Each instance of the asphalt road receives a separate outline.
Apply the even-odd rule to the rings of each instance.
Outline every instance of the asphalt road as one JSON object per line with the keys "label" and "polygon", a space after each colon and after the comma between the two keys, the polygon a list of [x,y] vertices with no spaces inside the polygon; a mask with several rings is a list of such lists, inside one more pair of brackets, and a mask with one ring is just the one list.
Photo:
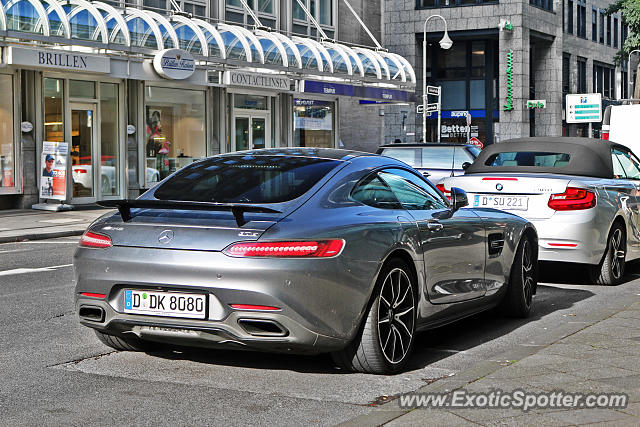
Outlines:
{"label": "asphalt road", "polygon": [[0,244],[0,425],[80,425],[124,423],[138,425],[221,425],[333,425],[369,411],[372,405],[385,401],[387,397],[414,390],[429,382],[463,371],[484,360],[494,360],[501,353],[515,346],[538,344],[554,341],[563,325],[581,322],[582,314],[618,304],[640,294],[640,265],[630,265],[627,283],[616,287],[602,287],[582,283],[582,269],[543,265],[543,284],[539,288],[532,317],[527,320],[508,319],[489,312],[419,336],[410,372],[388,377],[345,373],[333,367],[328,356],[296,356],[227,351],[169,350],[151,353],[116,352],[102,345],[90,330],[79,325],[73,307],[73,273],[71,265],[77,238],[63,238],[44,241]]}

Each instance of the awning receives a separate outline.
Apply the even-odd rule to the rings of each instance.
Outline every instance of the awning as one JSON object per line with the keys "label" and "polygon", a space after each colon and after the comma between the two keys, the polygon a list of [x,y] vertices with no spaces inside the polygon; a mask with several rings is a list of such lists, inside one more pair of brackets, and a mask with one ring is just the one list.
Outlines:
{"label": "awning", "polygon": [[32,41],[44,45],[79,45],[95,49],[100,52],[148,54],[152,55],[164,49],[177,48],[190,52],[200,64],[220,64],[231,63],[235,66],[274,68],[283,72],[303,73],[307,72],[352,80],[385,83],[392,86],[412,88],[416,82],[415,72],[407,60],[398,55],[379,50],[350,46],[334,41],[317,41],[311,38],[289,37],[279,33],[262,29],[250,30],[240,26],[211,22],[178,14],[165,16],[153,11],[129,7],[123,9],[98,1],[91,2],[84,0],[0,0],[0,37]]}

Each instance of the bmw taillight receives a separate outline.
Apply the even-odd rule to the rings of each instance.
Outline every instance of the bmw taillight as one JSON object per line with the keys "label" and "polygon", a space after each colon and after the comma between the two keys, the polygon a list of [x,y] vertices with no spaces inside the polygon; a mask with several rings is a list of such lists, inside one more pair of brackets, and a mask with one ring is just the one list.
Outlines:
{"label": "bmw taillight", "polygon": [[323,258],[332,257],[338,255],[344,247],[344,240],[335,240],[301,241],[258,242],[245,242],[233,244],[222,251],[227,255],[235,257],[277,257],[300,258],[308,257]]}
{"label": "bmw taillight", "polygon": [[107,248],[112,246],[112,242],[110,237],[105,235],[100,234],[88,231],[85,231],[80,240],[79,244],[84,247],[99,248]]}
{"label": "bmw taillight", "polygon": [[445,189],[445,187],[443,183],[441,183],[436,185],[437,189],[440,190],[447,199],[451,200],[451,192]]}
{"label": "bmw taillight", "polygon": [[596,206],[596,199],[595,194],[591,191],[581,188],[567,187],[565,192],[551,195],[547,205],[552,209],[558,211],[581,210],[588,209]]}
{"label": "bmw taillight", "polygon": [[609,132],[607,132],[603,131],[602,133],[601,131],[601,139],[604,140],[609,140]]}

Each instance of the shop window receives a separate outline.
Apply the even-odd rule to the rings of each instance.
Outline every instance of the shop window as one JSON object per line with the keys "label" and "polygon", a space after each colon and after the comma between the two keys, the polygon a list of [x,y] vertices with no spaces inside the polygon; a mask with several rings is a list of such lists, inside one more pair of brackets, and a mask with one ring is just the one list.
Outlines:
{"label": "shop window", "polygon": [[61,79],[44,78],[44,112],[45,116],[44,125],[44,141],[64,142],[65,138],[64,131],[64,108],[63,89],[64,81]]}
{"label": "shop window", "polygon": [[264,96],[258,96],[242,94],[234,94],[234,108],[247,109],[268,110],[268,97]]}
{"label": "shop window", "polygon": [[146,173],[148,186],[159,179],[163,179],[170,174],[187,165],[206,156],[205,92],[201,91],[148,86],[145,91],[146,143]]}
{"label": "shop window", "polygon": [[103,196],[116,196],[120,194],[120,169],[119,134],[120,130],[118,112],[118,85],[111,83],[100,83],[100,125],[101,137],[100,141],[101,153],[101,187]]}
{"label": "shop window", "polygon": [[443,96],[442,97],[442,110],[462,110],[466,109],[466,81],[462,80],[463,81],[444,81],[440,83]]}
{"label": "shop window", "polygon": [[94,99],[96,98],[95,91],[95,82],[87,81],[69,80],[69,98],[79,98]]}
{"label": "shop window", "polygon": [[335,103],[328,101],[301,99],[294,99],[294,145],[300,147],[319,147],[332,148],[335,146],[334,139],[334,131]]}
{"label": "shop window", "polygon": [[485,109],[485,101],[486,97],[485,88],[485,80],[471,80],[470,83],[470,109]]}
{"label": "shop window", "polygon": [[13,96],[13,84],[11,75],[0,75],[0,172],[0,187],[15,187],[15,161],[14,154],[15,150],[14,143],[14,115],[13,107],[14,103]]}

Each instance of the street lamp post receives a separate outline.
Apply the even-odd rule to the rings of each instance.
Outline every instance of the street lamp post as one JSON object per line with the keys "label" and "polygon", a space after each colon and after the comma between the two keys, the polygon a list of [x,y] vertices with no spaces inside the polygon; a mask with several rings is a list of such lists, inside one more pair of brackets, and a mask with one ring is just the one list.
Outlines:
{"label": "street lamp post", "polygon": [[[423,134],[423,142],[426,142],[426,126],[427,104],[428,96],[426,90],[426,63],[427,41],[426,35],[427,31],[427,24],[430,19],[436,17],[440,18],[444,23],[444,35],[439,43],[441,48],[446,50],[452,47],[453,41],[449,38],[447,30],[447,22],[441,15],[435,14],[428,17],[424,22],[423,37],[423,56],[422,60],[423,64],[423,86],[422,90],[423,110],[423,118],[422,122]],[[439,100],[438,107],[438,115],[437,142],[440,142],[440,132],[441,114],[440,109],[441,105]],[[442,95],[440,94],[440,100]]]}
{"label": "street lamp post", "polygon": [[633,96],[631,93],[631,68],[630,70],[631,62],[631,57],[633,53],[640,53],[640,49],[635,49],[630,52],[628,56],[627,73],[628,71],[627,77],[628,79],[626,83],[627,83],[627,91],[629,98],[633,98]]}

